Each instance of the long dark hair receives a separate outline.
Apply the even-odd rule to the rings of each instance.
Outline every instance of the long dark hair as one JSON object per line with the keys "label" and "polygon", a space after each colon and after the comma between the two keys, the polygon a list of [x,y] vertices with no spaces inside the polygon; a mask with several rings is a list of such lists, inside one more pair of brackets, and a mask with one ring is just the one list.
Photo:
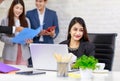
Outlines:
{"label": "long dark hair", "polygon": [[79,40],[82,41],[80,40],[85,41],[89,41],[86,27],[85,21],[80,17],[74,17],[71,21],[69,25],[68,32],[67,40],[70,40],[71,38],[70,31],[72,27],[74,24],[79,23],[83,28],[84,33],[83,31],[83,37]]}
{"label": "long dark hair", "polygon": [[25,6],[23,0],[13,0],[13,1],[9,9],[8,14],[8,26],[12,27],[13,26],[15,25],[14,18],[14,14],[13,9],[16,4],[21,4],[23,7],[23,12],[20,16],[20,18],[19,16],[21,26],[26,27],[28,27],[28,25],[27,21],[25,17]]}

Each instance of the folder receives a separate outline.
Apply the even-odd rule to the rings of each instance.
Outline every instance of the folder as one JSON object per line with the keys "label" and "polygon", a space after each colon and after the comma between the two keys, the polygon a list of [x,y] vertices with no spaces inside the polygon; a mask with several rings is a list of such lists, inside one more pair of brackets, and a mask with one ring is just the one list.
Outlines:
{"label": "folder", "polygon": [[34,30],[34,29],[25,28],[16,36],[15,36],[12,40],[13,43],[24,44],[22,45],[26,44],[26,40],[31,39],[32,39],[39,34],[42,29],[40,28],[42,27],[38,27],[38,28]]}
{"label": "folder", "polygon": [[14,71],[17,71],[21,69],[5,64],[0,62],[0,73],[6,73]]}

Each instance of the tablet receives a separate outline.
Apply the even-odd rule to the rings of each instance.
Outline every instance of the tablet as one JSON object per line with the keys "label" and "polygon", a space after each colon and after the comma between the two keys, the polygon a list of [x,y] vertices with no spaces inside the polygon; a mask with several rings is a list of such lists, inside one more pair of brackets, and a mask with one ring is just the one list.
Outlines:
{"label": "tablet", "polygon": [[16,74],[25,75],[35,75],[42,74],[46,74],[46,72],[40,71],[22,71],[20,72],[16,72]]}

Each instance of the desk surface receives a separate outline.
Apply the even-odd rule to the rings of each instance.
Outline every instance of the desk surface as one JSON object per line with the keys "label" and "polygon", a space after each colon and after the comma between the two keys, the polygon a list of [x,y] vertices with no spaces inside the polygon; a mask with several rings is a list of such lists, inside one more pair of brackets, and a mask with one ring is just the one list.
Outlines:
{"label": "desk surface", "polygon": [[[57,76],[56,72],[46,71],[46,74],[36,75],[28,75],[30,76],[26,75],[22,75],[10,74],[0,74],[0,81],[20,81],[18,80],[23,81],[83,81],[79,78],[65,77],[57,77]],[[120,79],[120,75],[119,77],[120,73],[120,72],[110,72],[106,73],[95,73],[93,74],[94,76],[95,77],[91,80],[87,80],[90,81],[119,81]],[[33,70],[33,68],[28,68],[24,66],[15,66],[18,67],[22,70],[20,71]]]}

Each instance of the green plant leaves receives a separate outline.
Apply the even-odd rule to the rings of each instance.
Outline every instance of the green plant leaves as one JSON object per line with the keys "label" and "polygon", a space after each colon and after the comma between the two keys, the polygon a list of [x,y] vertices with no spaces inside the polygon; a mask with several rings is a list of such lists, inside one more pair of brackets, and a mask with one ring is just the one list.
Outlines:
{"label": "green plant leaves", "polygon": [[72,68],[76,68],[87,69],[92,69],[92,70],[96,69],[97,66],[95,65],[98,63],[98,59],[97,59],[93,56],[88,56],[84,55],[82,56],[76,60],[76,61]]}

